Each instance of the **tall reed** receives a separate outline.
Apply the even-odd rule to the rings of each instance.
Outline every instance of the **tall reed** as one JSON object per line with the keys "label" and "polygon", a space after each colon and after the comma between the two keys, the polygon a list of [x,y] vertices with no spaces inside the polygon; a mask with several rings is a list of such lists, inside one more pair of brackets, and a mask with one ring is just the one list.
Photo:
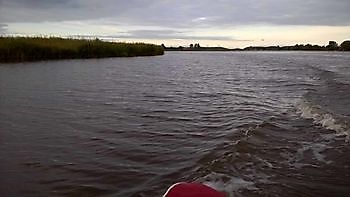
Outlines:
{"label": "tall reed", "polygon": [[98,39],[92,40],[68,39],[53,37],[49,38],[35,37],[0,37],[0,62],[11,62],[32,61],[39,60],[62,59],[89,58],[118,57],[148,56],[165,54],[162,47],[154,44],[136,43],[123,43],[105,42]]}

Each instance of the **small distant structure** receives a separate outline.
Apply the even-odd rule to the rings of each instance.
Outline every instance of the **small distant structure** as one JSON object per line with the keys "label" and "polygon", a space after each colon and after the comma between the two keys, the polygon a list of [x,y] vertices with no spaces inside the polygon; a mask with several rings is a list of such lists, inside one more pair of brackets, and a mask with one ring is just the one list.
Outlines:
{"label": "small distant structure", "polygon": [[196,44],[191,44],[190,43],[189,48],[193,49],[191,48],[200,48],[201,47],[199,43],[194,43]]}
{"label": "small distant structure", "polygon": [[329,41],[329,46],[336,46],[337,48],[338,45],[336,41]]}
{"label": "small distant structure", "polygon": [[338,49],[338,45],[336,41],[329,41],[329,44],[325,47],[329,50],[337,50]]}

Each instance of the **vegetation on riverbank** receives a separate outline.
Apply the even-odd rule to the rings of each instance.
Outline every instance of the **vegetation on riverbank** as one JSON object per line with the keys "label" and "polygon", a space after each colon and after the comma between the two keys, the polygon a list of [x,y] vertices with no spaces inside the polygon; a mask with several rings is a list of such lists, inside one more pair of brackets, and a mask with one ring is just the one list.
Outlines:
{"label": "vegetation on riverbank", "polygon": [[53,37],[49,38],[35,37],[0,37],[0,62],[12,62],[31,61],[42,60],[65,59],[92,58],[117,57],[151,56],[156,55],[164,55],[164,49],[160,46],[152,44],[138,43],[121,43],[105,42],[98,39],[92,40],[68,39]]}
{"label": "vegetation on riverbank", "polygon": [[250,47],[232,49],[221,47],[202,47],[198,44],[192,45],[194,44],[191,44],[187,47],[180,46],[178,47],[166,47],[166,46],[162,44],[162,47],[167,51],[350,51],[350,41],[348,40],[349,41],[345,41],[340,45],[339,45],[334,41],[329,41],[329,43],[327,46],[323,46],[307,44],[306,45],[302,44],[297,44],[293,46],[248,46]]}
{"label": "vegetation on riverbank", "polygon": [[254,46],[244,48],[243,50],[254,51],[260,50],[271,51],[350,51],[350,41],[345,41],[340,45],[339,45],[334,41],[329,41],[329,43],[327,46],[323,46],[307,44],[305,45],[301,44],[297,44],[293,46],[277,46],[257,47],[252,47]]}

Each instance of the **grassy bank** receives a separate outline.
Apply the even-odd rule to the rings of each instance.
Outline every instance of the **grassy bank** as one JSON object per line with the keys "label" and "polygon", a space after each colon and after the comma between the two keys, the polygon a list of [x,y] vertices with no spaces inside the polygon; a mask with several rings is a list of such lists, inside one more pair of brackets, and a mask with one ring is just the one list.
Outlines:
{"label": "grassy bank", "polygon": [[11,62],[32,61],[41,60],[64,59],[91,58],[118,57],[148,56],[165,54],[162,47],[154,44],[136,43],[120,43],[104,42],[98,39],[94,40],[64,39],[62,38],[20,37],[0,37],[0,62]]}

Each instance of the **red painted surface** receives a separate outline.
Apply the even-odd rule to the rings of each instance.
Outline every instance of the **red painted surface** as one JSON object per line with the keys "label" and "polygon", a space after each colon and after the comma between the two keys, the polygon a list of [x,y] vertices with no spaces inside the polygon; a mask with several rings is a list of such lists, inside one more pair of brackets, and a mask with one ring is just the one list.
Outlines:
{"label": "red painted surface", "polygon": [[216,191],[216,190],[208,186],[198,183],[177,183],[170,187],[166,193],[163,197],[227,197],[224,193]]}

